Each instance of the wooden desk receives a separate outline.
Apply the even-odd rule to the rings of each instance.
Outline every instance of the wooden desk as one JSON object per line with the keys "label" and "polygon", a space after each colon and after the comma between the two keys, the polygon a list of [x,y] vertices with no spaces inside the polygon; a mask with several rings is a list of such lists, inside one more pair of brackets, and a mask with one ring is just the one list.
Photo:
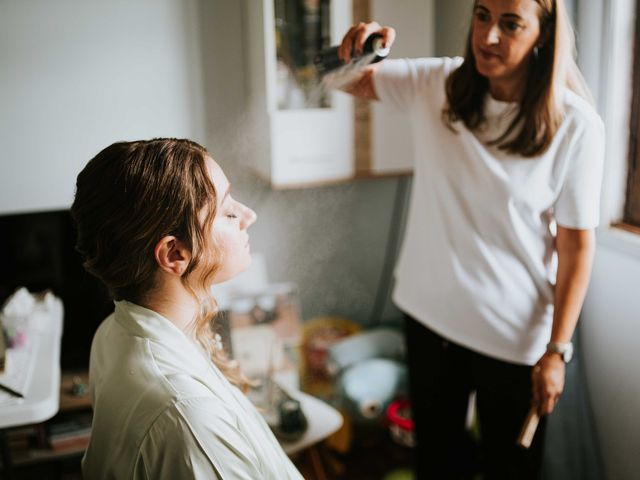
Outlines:
{"label": "wooden desk", "polygon": [[88,387],[89,383],[88,372],[85,368],[85,370],[75,371],[64,371],[62,374],[60,386],[60,399],[59,408],[60,412],[74,411],[79,410],[86,410],[92,408],[91,400],[91,396],[88,390],[84,395],[80,396],[72,395],[74,378],[78,377],[82,383]]}
{"label": "wooden desk", "polygon": [[0,450],[2,454],[3,466],[3,478],[12,479],[12,463],[3,429],[16,426],[42,422],[57,414],[59,403],[60,375],[60,348],[63,320],[63,306],[60,299],[53,297],[53,301],[48,305],[48,309],[43,312],[44,304],[39,304],[32,323],[32,327],[28,334],[33,351],[30,359],[33,363],[31,376],[23,391],[24,399],[17,398],[9,403],[3,403],[0,413]]}
{"label": "wooden desk", "polygon": [[33,347],[33,371],[29,382],[23,392],[24,399],[16,399],[10,404],[4,404],[0,410],[0,429],[29,424],[42,422],[52,417],[58,411],[59,401],[60,375],[60,348],[63,320],[63,308],[61,300],[54,297],[50,311],[37,311],[37,318],[29,332],[30,340]]}

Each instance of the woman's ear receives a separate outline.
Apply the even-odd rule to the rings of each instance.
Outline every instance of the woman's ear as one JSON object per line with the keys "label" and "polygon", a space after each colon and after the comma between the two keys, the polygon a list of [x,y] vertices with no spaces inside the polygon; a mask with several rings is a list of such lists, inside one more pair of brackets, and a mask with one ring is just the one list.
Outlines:
{"label": "woman's ear", "polygon": [[186,270],[191,259],[191,252],[180,240],[173,236],[165,236],[157,243],[154,249],[154,255],[157,263],[160,269],[169,274],[178,276],[182,276]]}

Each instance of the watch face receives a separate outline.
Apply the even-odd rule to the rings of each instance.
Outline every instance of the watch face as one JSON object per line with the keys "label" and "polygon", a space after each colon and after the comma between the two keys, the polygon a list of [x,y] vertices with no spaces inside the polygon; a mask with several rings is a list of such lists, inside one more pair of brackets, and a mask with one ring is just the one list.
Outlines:
{"label": "watch face", "polygon": [[569,345],[566,345],[562,352],[562,357],[564,362],[567,363],[572,359],[573,353],[573,347],[571,344],[567,344]]}
{"label": "watch face", "polygon": [[550,342],[547,346],[547,350],[551,352],[558,353],[561,357],[564,362],[567,363],[572,359],[573,353],[573,346],[571,343],[565,344],[561,344]]}
{"label": "watch face", "polygon": [[572,349],[568,348],[570,349],[565,350],[562,355],[564,362],[567,363],[571,361],[573,353]]}

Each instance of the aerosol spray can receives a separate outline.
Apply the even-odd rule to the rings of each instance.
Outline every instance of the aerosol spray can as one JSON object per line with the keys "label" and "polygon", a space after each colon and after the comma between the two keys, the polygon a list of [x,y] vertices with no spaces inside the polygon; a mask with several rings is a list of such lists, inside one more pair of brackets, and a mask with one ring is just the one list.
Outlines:
{"label": "aerosol spray can", "polygon": [[[382,48],[383,39],[382,35],[378,33],[374,33],[368,37],[363,46],[363,52],[361,56],[352,56],[352,64],[370,55],[372,60],[368,63],[376,63],[387,57],[390,52],[390,47]],[[346,65],[338,56],[338,46],[333,46],[319,52],[314,59],[314,63],[318,72],[323,75]]]}

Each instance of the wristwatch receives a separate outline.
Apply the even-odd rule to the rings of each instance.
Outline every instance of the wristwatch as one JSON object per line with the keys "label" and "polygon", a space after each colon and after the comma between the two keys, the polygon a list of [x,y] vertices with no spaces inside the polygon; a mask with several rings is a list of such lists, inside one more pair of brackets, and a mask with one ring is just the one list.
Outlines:
{"label": "wristwatch", "polygon": [[573,344],[570,342],[563,343],[557,342],[549,342],[546,347],[546,351],[553,353],[558,353],[561,357],[564,362],[567,363],[570,361],[573,355]]}

